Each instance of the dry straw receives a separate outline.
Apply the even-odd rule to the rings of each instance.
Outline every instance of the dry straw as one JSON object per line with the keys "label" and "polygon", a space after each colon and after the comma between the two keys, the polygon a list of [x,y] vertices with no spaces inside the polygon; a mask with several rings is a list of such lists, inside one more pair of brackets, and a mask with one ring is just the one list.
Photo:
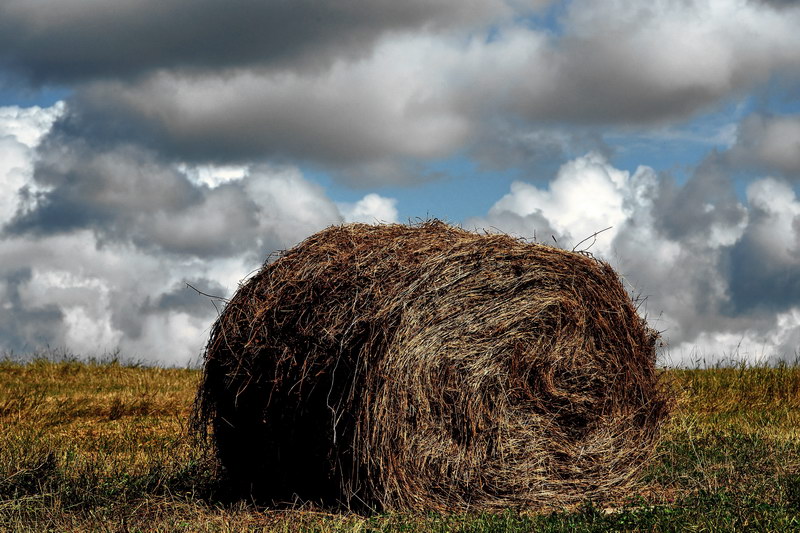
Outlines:
{"label": "dry straw", "polygon": [[361,508],[403,510],[490,510],[510,507],[538,509],[618,497],[630,488],[653,448],[669,403],[654,366],[657,334],[646,326],[610,265],[584,255],[499,235],[476,234],[433,220],[415,226],[358,224],[330,227],[280,255],[242,285],[214,325],[206,351],[204,374],[195,405],[194,428],[211,441],[224,468],[239,488],[268,501],[304,500]]}

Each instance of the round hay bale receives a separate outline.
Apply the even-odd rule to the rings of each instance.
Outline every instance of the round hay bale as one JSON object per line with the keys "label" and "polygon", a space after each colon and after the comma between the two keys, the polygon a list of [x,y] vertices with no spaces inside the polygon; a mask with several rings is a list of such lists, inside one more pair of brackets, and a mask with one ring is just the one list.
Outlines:
{"label": "round hay bale", "polygon": [[253,497],[275,501],[312,501],[358,508],[405,510],[487,510],[512,507],[543,508],[614,498],[630,487],[652,449],[669,404],[655,368],[656,332],[647,327],[611,266],[588,256],[495,234],[475,234],[434,220],[414,226],[355,224],[327,228],[284,253],[242,284],[213,326],[205,357],[204,375],[195,404],[193,427],[210,439],[231,480]]}

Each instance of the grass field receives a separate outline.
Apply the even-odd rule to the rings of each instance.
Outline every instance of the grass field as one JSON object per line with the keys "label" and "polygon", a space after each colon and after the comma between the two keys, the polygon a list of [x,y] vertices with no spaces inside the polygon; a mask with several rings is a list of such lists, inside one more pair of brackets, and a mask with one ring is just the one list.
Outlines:
{"label": "grass field", "polygon": [[433,515],[387,514],[368,517],[345,513],[333,514],[298,503],[295,509],[278,511],[259,508],[247,502],[229,502],[215,480],[213,464],[186,435],[186,422],[199,374],[198,370],[151,368],[115,363],[42,360],[25,363],[0,361],[0,531],[359,531],[453,531],[476,532],[534,531],[800,531],[800,366],[723,368],[666,371],[666,377],[678,394],[678,405],[653,463],[648,467],[638,493],[614,506],[587,503],[580,508],[535,515],[512,511],[491,515]]}

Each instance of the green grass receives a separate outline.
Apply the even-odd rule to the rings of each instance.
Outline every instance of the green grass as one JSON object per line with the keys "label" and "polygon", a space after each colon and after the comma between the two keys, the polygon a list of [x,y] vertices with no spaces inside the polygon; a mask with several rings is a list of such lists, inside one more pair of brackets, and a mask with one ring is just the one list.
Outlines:
{"label": "green grass", "polygon": [[228,502],[216,478],[213,462],[187,437],[186,422],[199,374],[198,370],[150,368],[110,361],[41,360],[25,363],[0,361],[0,530],[5,531],[351,531],[356,532],[453,531],[482,533],[520,531],[800,531],[800,370],[799,366],[721,368],[666,371],[666,377],[678,395],[677,408],[654,460],[645,473],[639,491],[617,505],[587,503],[580,508],[542,514],[517,513],[440,515],[392,514],[364,516],[348,513],[334,514],[299,504],[294,510],[269,510],[244,502]]}

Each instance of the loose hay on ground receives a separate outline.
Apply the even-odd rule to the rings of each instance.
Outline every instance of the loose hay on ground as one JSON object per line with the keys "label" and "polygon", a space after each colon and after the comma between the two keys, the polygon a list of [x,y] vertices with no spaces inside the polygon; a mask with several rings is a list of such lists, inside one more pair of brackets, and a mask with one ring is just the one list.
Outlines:
{"label": "loose hay on ground", "polygon": [[242,285],[214,324],[205,355],[204,376],[196,398],[194,429],[210,439],[223,466],[239,489],[267,501],[307,500],[337,505],[396,510],[490,510],[510,507],[543,508],[613,498],[629,490],[654,444],[669,404],[654,367],[657,334],[647,327],[611,266],[587,256],[500,235],[474,234],[436,220],[413,226],[355,224],[327,228],[280,255]]}

